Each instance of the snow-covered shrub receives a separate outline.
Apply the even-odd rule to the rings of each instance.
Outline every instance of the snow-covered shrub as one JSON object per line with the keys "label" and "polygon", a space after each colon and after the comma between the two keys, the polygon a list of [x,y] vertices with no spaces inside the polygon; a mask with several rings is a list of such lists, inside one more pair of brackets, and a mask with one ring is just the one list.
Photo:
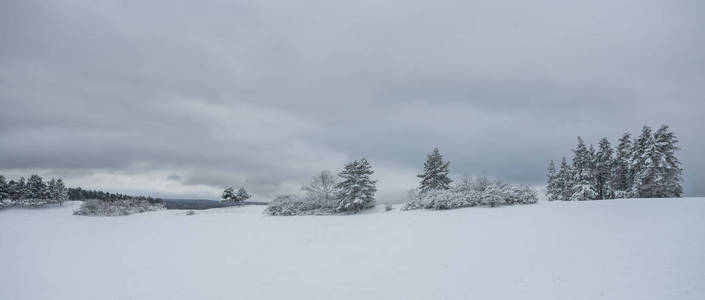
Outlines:
{"label": "snow-covered shrub", "polygon": [[425,208],[438,210],[459,208],[464,207],[472,206],[474,204],[470,201],[468,201],[464,194],[457,191],[451,190],[430,190],[421,194],[423,194],[423,197],[428,198]]}
{"label": "snow-covered shrub", "polygon": [[536,192],[531,188],[527,186],[517,186],[504,184],[495,180],[479,177],[481,178],[465,178],[449,190],[431,190],[424,192],[419,192],[416,190],[409,191],[406,203],[402,206],[401,210],[424,209],[428,209],[441,210],[477,206],[479,205],[493,207],[503,205],[528,204],[536,203],[538,199]]}
{"label": "snow-covered shrub", "polygon": [[426,197],[422,197],[420,193],[415,189],[408,190],[406,202],[401,206],[400,210],[410,210],[421,209],[425,208],[428,202]]}
{"label": "snow-covered shrub", "polygon": [[509,203],[505,200],[507,200],[509,194],[506,189],[501,186],[495,185],[491,185],[486,187],[482,193],[481,200],[481,204],[492,207]]}
{"label": "snow-covered shrub", "polygon": [[265,211],[266,214],[277,216],[313,215],[323,215],[334,214],[337,206],[333,201],[324,201],[320,199],[305,197],[301,197],[294,195],[279,195],[269,205]]}
{"label": "snow-covered shrub", "polygon": [[121,199],[117,200],[87,200],[82,203],[78,210],[74,211],[74,215],[95,216],[123,216],[132,214],[165,209],[164,203],[158,202],[152,202],[142,199]]}
{"label": "snow-covered shrub", "polygon": [[401,210],[426,209],[435,209],[437,210],[450,209],[475,206],[480,204],[481,197],[481,193],[471,189],[461,189],[453,188],[449,190],[430,190],[426,192],[419,192],[416,190],[410,190],[408,193],[407,202],[402,206]]}
{"label": "snow-covered shrub", "polygon": [[25,199],[13,200],[11,201],[12,205],[16,207],[29,208],[36,208],[43,207],[49,205],[55,204],[59,204],[59,201],[52,199],[37,199],[31,198],[33,199]]}
{"label": "snow-covered shrub", "polygon": [[195,211],[191,210],[190,210],[186,212],[186,215],[191,216],[191,215],[195,215]]}
{"label": "snow-covered shrub", "polygon": [[533,204],[538,202],[538,196],[535,190],[529,186],[525,185],[520,186],[510,186],[510,192],[509,199],[511,199],[511,203],[508,202],[507,204]]}

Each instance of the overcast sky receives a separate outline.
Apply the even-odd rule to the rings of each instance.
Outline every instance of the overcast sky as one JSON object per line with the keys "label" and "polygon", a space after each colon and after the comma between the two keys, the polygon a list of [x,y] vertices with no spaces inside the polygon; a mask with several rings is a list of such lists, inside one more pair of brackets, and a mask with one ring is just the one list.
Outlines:
{"label": "overcast sky", "polygon": [[33,173],[64,178],[70,186],[171,197],[217,198],[224,186],[244,186],[262,200],[279,193],[294,192],[321,168],[338,172],[346,161],[365,157],[373,164],[381,198],[387,201],[402,197],[405,190],[415,187],[427,153],[436,145],[451,163],[453,175],[486,175],[510,182],[543,185],[548,161],[570,155],[579,135],[592,144],[605,135],[613,144],[625,130],[637,135],[642,125],[668,124],[680,139],[686,196],[705,196],[705,121],[705,1],[468,1],[359,0],[343,1],[90,1],[46,1],[0,0],[0,173],[13,178]]}

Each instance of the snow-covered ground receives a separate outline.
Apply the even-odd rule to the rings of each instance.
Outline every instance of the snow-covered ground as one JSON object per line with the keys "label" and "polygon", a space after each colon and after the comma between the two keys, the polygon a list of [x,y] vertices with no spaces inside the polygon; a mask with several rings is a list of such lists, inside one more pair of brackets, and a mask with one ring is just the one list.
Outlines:
{"label": "snow-covered ground", "polygon": [[11,209],[0,211],[0,299],[362,299],[705,299],[705,198],[567,202],[541,202],[535,205],[494,208],[472,208],[444,211],[383,212],[381,208],[363,215],[347,216],[268,217],[262,214],[263,206],[236,207],[199,211],[193,216],[186,216],[184,211],[167,210],[124,217],[83,217],[70,215],[78,204],[48,209]]}

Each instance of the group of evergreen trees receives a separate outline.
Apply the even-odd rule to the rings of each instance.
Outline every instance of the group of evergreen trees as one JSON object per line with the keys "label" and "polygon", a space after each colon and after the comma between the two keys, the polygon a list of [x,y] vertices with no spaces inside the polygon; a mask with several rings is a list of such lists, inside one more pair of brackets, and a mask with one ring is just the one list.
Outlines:
{"label": "group of evergreen trees", "polygon": [[156,198],[141,196],[132,196],[123,194],[106,192],[94,190],[85,190],[81,188],[67,188],[62,179],[51,179],[45,182],[41,176],[35,174],[26,179],[23,177],[17,180],[8,180],[2,175],[0,175],[0,202],[4,206],[16,206],[35,207],[50,204],[58,203],[60,205],[67,200],[76,200],[80,201],[92,199],[109,201],[122,200],[143,200],[152,203],[158,203],[163,202],[160,198]]}
{"label": "group of evergreen trees", "polygon": [[632,141],[630,133],[624,133],[620,140],[615,152],[607,138],[602,138],[599,143],[597,151],[591,144],[588,148],[579,136],[572,161],[569,165],[564,156],[557,170],[552,159],[548,168],[548,180],[546,192],[549,201],[556,200],[572,201],[623,198],[656,198],[681,197],[683,192],[682,185],[682,171],[681,164],[674,152],[680,149],[676,146],[678,140],[666,125],[662,125],[654,134],[649,126],[644,126],[639,136]]}
{"label": "group of evergreen trees", "polygon": [[245,201],[251,197],[244,188],[245,187],[241,187],[236,193],[232,187],[229,187],[224,190],[224,191],[221,197],[221,202],[229,203]]}
{"label": "group of evergreen trees", "polygon": [[68,188],[68,199],[77,201],[92,200],[104,200],[108,201],[121,200],[145,200],[151,203],[163,202],[161,198],[156,198],[145,196],[134,196],[125,194],[115,193],[106,192],[97,190],[85,190],[80,187],[75,188]]}
{"label": "group of evergreen trees", "polygon": [[57,203],[61,204],[68,199],[68,192],[62,180],[53,178],[46,183],[39,175],[33,174],[26,181],[23,176],[18,180],[11,180],[7,181],[3,175],[0,175],[0,200],[9,200],[15,202],[23,206],[38,206],[50,203]]}

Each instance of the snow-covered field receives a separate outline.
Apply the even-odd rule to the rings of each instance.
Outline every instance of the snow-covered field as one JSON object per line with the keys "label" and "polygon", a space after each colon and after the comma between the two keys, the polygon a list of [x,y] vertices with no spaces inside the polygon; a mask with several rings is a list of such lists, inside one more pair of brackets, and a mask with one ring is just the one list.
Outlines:
{"label": "snow-covered field", "polygon": [[494,208],[472,208],[444,211],[383,212],[381,208],[367,214],[353,216],[269,217],[262,214],[263,206],[236,207],[199,211],[193,216],[186,216],[184,211],[167,210],[124,217],[83,217],[70,215],[78,204],[48,209],[11,209],[0,211],[0,299],[395,299],[705,299],[705,198],[569,202],[540,202],[535,205]]}

